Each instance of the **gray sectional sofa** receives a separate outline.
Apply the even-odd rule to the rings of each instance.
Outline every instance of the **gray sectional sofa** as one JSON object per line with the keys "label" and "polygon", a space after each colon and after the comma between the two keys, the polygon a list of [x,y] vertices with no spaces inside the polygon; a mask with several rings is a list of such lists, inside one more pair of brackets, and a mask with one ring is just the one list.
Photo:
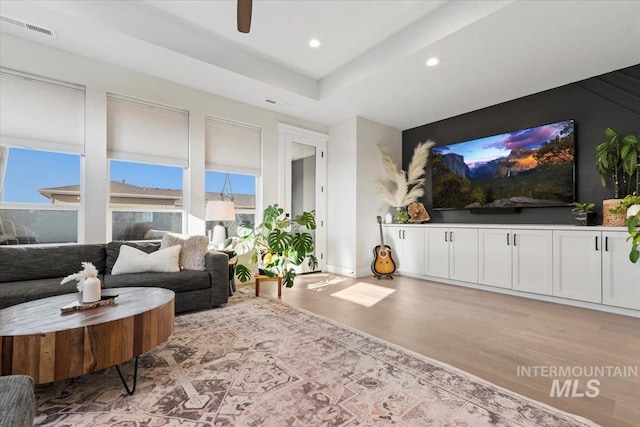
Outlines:
{"label": "gray sectional sofa", "polygon": [[205,254],[205,271],[184,270],[179,272],[147,273],[139,273],[111,275],[111,271],[123,244],[135,247],[148,253],[158,250],[161,242],[131,242],[115,241],[107,244],[93,244],[46,246],[10,246],[0,247],[0,308],[6,307],[36,299],[68,293],[77,292],[75,280],[61,286],[62,278],[82,270],[81,262],[92,262],[98,269],[103,288],[130,287],[161,287],[175,291],[175,307],[176,313],[210,308],[227,303],[229,293],[229,279],[228,256],[222,252],[210,251]]}
{"label": "gray sectional sofa", "polygon": [[36,408],[34,390],[34,384],[31,377],[19,375],[0,376],[0,427],[32,427]]}

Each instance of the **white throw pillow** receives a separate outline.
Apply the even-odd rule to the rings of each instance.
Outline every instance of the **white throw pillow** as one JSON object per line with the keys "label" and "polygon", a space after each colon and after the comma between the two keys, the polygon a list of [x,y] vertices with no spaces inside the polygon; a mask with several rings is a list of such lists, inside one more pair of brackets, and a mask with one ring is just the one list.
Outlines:
{"label": "white throw pillow", "polygon": [[179,258],[179,265],[182,270],[205,270],[205,264],[204,257],[208,250],[209,240],[207,236],[201,235],[190,236],[173,233],[166,233],[162,238],[160,249],[177,245],[182,247]]}
{"label": "white throw pillow", "polygon": [[155,272],[176,272],[180,271],[179,262],[179,254],[182,246],[175,246],[153,252],[148,254],[143,251],[128,245],[121,245],[118,257],[112,269],[112,275],[132,273]]}

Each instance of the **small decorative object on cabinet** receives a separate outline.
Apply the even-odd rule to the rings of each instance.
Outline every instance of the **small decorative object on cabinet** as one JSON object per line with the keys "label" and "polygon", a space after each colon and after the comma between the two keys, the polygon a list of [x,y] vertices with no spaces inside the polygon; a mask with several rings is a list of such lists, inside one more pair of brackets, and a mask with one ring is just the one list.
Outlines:
{"label": "small decorative object on cabinet", "polygon": [[407,211],[409,215],[411,222],[416,223],[421,223],[429,221],[430,217],[424,206],[421,202],[413,202],[408,206]]}
{"label": "small decorative object on cabinet", "polygon": [[575,202],[571,204],[575,207],[572,209],[577,225],[582,226],[591,226],[596,225],[597,217],[597,213],[593,211],[595,204],[593,203],[583,203]]}

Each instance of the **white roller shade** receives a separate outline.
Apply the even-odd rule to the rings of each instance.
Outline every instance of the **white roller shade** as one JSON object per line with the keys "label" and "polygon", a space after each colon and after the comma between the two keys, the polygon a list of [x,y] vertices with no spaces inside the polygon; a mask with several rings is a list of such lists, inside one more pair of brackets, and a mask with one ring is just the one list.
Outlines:
{"label": "white roller shade", "polygon": [[260,176],[261,171],[261,129],[255,127],[207,117],[205,121],[205,169],[211,170]]}
{"label": "white roller shade", "polygon": [[77,86],[33,76],[2,68],[0,72],[0,144],[16,147],[83,154],[85,133],[85,91],[83,87]]}
{"label": "white roller shade", "polygon": [[108,94],[107,103],[107,129],[108,151],[109,158],[124,160],[184,167],[188,167],[189,127],[189,112],[139,100]]}

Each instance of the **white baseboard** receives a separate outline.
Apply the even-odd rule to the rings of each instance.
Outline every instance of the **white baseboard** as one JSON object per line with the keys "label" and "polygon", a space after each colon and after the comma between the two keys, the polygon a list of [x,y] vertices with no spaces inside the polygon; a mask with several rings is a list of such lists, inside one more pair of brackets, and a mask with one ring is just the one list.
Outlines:
{"label": "white baseboard", "polygon": [[515,296],[567,305],[584,308],[616,314],[640,318],[640,311],[636,310],[595,303],[574,300],[552,296],[531,293],[514,290],[467,282],[461,282],[453,280],[436,277],[416,275],[403,273],[403,276],[415,278],[434,282],[460,286]]}
{"label": "white baseboard", "polygon": [[353,269],[345,267],[327,264],[326,267],[326,271],[330,273],[338,274],[344,276],[355,278],[361,276],[357,276],[355,271]]}

